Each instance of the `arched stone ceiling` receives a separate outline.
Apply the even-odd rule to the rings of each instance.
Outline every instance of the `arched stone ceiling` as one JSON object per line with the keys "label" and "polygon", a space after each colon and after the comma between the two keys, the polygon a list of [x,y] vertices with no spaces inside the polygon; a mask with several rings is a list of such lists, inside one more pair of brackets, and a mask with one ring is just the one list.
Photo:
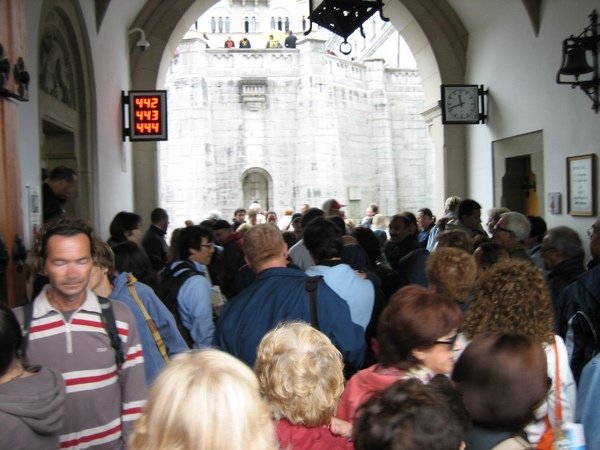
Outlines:
{"label": "arched stone ceiling", "polygon": [[[439,97],[439,82],[461,82],[464,78],[468,37],[467,31],[458,16],[446,0],[395,0],[386,5],[385,13],[407,42],[417,61],[423,80],[427,104],[434,104]],[[146,52],[141,52],[134,46],[134,37],[130,42],[131,70],[133,89],[149,89],[161,86],[175,48],[191,25],[196,19],[216,2],[212,0],[148,0],[130,27],[143,28],[151,46]]]}

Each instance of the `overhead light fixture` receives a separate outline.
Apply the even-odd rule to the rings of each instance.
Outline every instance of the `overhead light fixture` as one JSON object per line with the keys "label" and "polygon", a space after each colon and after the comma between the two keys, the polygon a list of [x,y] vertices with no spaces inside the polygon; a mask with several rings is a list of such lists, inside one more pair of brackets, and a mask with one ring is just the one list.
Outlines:
{"label": "overhead light fixture", "polygon": [[141,35],[135,45],[142,51],[145,51],[150,45],[150,44],[146,39],[144,30],[140,28],[134,28],[130,30],[129,30],[128,34],[138,33]]}
{"label": "overhead light fixture", "polygon": [[[592,101],[592,108],[597,114],[600,110],[600,89],[599,62],[600,32],[598,22],[598,15],[595,9],[589,16],[590,20],[590,24],[576,37],[573,35],[563,41],[562,48],[562,62],[556,78],[557,84],[570,84],[572,88],[580,87],[584,92]],[[588,55],[591,54],[592,62],[591,67],[588,63]],[[581,81],[579,77],[586,75]]]}
{"label": "overhead light fixture", "polygon": [[361,36],[366,37],[362,26],[370,17],[379,12],[382,20],[386,22],[390,19],[383,16],[383,11],[384,3],[380,0],[323,0],[315,6],[313,0],[309,0],[309,5],[310,13],[308,17],[310,21],[309,28],[304,34],[307,35],[312,31],[312,24],[315,23],[329,30],[335,34],[340,36],[345,39],[340,45],[340,52],[347,56],[351,51],[351,45],[347,42],[347,38],[355,31],[360,28]]}

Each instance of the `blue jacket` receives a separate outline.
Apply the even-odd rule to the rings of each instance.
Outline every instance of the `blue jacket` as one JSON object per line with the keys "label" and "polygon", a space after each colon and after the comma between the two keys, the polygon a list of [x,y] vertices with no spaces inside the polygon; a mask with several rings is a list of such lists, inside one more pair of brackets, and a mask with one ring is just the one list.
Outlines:
{"label": "blue jacket", "polygon": [[[213,340],[214,328],[213,314],[211,294],[211,283],[206,275],[207,273],[207,267],[197,262],[189,260],[193,263],[199,275],[192,276],[185,281],[181,286],[177,295],[177,302],[182,324],[188,330],[193,342],[193,348],[201,348],[210,347]],[[176,274],[179,266],[183,267],[180,261],[176,261],[168,267],[172,267]]]}
{"label": "blue jacket", "polygon": [[579,384],[577,401],[577,405],[575,421],[583,424],[587,449],[600,449],[600,355],[596,355],[583,369]]}
{"label": "blue jacket", "polygon": [[[136,302],[129,292],[127,280],[128,273],[121,273],[114,280],[114,288],[110,298],[121,301],[127,305],[134,316],[144,353],[146,382],[150,386],[165,364],[164,360],[157,347],[143,315]],[[187,351],[188,347],[178,331],[175,321],[172,315],[150,287],[140,282],[135,282],[135,288],[138,296],[156,325],[170,356]]]}
{"label": "blue jacket", "polygon": [[333,266],[321,265],[317,265],[307,268],[306,273],[310,276],[322,276],[328,286],[349,304],[352,321],[366,330],[372,316],[375,297],[375,290],[373,284],[370,280],[361,278],[348,264],[341,263]]}
{"label": "blue jacket", "polygon": [[[271,268],[260,272],[253,283],[229,301],[223,308],[216,327],[214,345],[237,357],[252,367],[256,358],[256,349],[262,338],[267,332],[283,321],[300,320],[310,323],[309,295],[306,286],[307,275],[299,270],[291,268]],[[342,354],[345,361],[355,369],[361,368],[365,350],[364,330],[352,321],[348,304],[320,279],[317,286],[317,313],[320,331],[329,337]]]}
{"label": "blue jacket", "polygon": [[563,289],[558,301],[557,322],[558,333],[565,341],[569,355],[571,368],[577,382],[583,368],[600,350],[600,265],[586,272],[573,282]]}

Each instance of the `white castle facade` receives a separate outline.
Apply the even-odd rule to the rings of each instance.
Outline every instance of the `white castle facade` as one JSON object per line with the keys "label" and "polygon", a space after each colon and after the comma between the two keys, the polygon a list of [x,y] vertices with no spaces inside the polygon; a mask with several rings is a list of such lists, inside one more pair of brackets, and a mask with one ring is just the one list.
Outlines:
{"label": "white castle facade", "polygon": [[[159,145],[160,203],[168,209],[174,226],[180,226],[185,219],[202,220],[210,210],[220,210],[228,220],[237,207],[246,207],[256,199],[265,210],[273,210],[279,214],[287,207],[297,208],[303,202],[319,207],[326,198],[335,198],[346,205],[347,217],[361,218],[369,203],[376,202],[385,215],[432,205],[433,150],[422,114],[424,108],[420,77],[416,69],[389,68],[373,47],[352,35],[353,53],[346,58],[333,55],[337,42],[321,31],[305,36],[298,31],[297,48],[266,49],[265,45],[273,23],[276,31],[301,29],[305,3],[297,3],[298,11],[285,10],[275,2],[229,2],[220,3],[207,12],[181,42],[165,83],[168,92],[169,140]],[[383,36],[400,46],[400,40],[389,31],[389,25],[373,19],[376,25],[365,24],[365,33],[380,47],[385,46]],[[249,37],[252,49],[238,49],[242,36]],[[222,48],[229,35],[235,41],[235,49]],[[368,35],[374,29],[380,30],[379,35]]]}

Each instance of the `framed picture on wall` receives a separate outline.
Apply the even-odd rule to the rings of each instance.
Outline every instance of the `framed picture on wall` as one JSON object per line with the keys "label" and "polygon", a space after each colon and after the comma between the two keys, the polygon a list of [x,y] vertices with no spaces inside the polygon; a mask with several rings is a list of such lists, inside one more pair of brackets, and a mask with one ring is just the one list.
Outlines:
{"label": "framed picture on wall", "polygon": [[595,154],[567,157],[567,206],[568,214],[574,216],[594,216],[596,211],[595,204],[596,179],[595,174]]}

